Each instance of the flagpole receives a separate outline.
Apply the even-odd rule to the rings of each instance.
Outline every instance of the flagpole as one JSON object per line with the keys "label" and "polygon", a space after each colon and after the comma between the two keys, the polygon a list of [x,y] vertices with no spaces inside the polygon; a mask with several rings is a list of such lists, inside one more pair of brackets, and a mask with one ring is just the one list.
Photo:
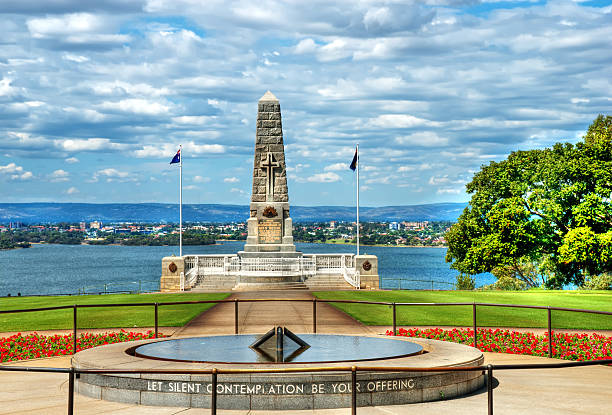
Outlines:
{"label": "flagpole", "polygon": [[180,157],[179,172],[180,170],[179,177],[179,185],[180,189],[179,196],[179,256],[183,257],[182,256],[182,174],[183,158],[182,145],[179,145]]}
{"label": "flagpole", "polygon": [[359,160],[359,144],[357,143],[356,151],[357,155],[357,164],[356,162],[357,168],[357,204],[356,208],[357,226],[356,236],[357,236],[356,240],[357,250],[357,256],[359,256],[360,250],[359,251],[360,243],[360,236],[359,213]]}

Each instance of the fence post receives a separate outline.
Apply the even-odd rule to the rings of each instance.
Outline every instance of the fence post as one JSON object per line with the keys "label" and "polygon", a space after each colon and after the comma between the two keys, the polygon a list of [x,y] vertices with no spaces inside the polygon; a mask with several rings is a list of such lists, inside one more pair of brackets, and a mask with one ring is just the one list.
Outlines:
{"label": "fence post", "polygon": [[104,284],[104,294],[108,293],[107,292],[107,284]]}
{"label": "fence post", "polygon": [[396,328],[396,304],[394,301],[392,308],[393,306],[393,333],[394,337],[397,333]]}
{"label": "fence post", "polygon": [[238,301],[237,297],[234,301],[234,322],[235,334],[238,334]]}
{"label": "fence post", "polygon": [[316,297],[314,298],[313,299],[313,307],[312,311],[313,319],[313,333],[317,334],[317,301]]}
{"label": "fence post", "polygon": [[73,307],[73,354],[76,354],[77,350],[77,307],[76,303]]}
{"label": "fence post", "polygon": [[356,371],[356,367],[352,365],[351,370],[351,405],[352,415],[356,415],[357,403],[357,390]]}
{"label": "fence post", "polygon": [[211,405],[211,415],[216,415],[217,403],[217,369],[213,367],[212,371],[211,388],[212,386]]}
{"label": "fence post", "polygon": [[140,294],[142,292],[141,287],[141,280],[138,281],[139,285],[138,293]]}
{"label": "fence post", "polygon": [[158,303],[156,302],[154,306],[154,322],[155,334],[155,338],[159,337],[158,336]]}
{"label": "fence post", "polygon": [[547,311],[548,332],[549,342],[548,346],[549,350],[549,358],[553,358],[552,345],[552,326],[551,309],[549,305]]}
{"label": "fence post", "polygon": [[434,280],[431,280],[431,289],[433,292],[434,288]]}
{"label": "fence post", "polygon": [[75,371],[73,367],[71,367],[70,370],[69,374],[68,397],[68,415],[73,415],[74,411],[74,389]]}
{"label": "fence post", "polygon": [[476,348],[477,348],[477,317],[476,308],[476,304],[474,301],[473,308],[473,321],[474,339],[474,343],[473,347]]}
{"label": "fence post", "polygon": [[493,375],[492,377],[493,372],[493,368],[491,364],[490,363],[487,367],[487,387],[488,409],[488,415],[493,415]]}

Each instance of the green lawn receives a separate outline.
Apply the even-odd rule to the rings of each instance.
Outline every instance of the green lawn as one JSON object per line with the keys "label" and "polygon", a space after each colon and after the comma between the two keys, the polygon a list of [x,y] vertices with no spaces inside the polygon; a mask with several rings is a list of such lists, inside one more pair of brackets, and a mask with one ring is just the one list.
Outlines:
{"label": "green lawn", "polygon": [[[230,295],[226,293],[176,293],[174,294],[132,294],[38,297],[16,297],[0,299],[0,310],[26,309],[81,304],[140,303],[210,300],[221,300]],[[136,307],[109,307],[78,309],[77,318],[79,328],[153,327],[154,323],[154,306],[138,306]],[[0,314],[0,332],[55,329],[70,329],[73,325],[73,309],[20,313]],[[188,304],[179,305],[160,306],[158,310],[159,326],[170,326],[175,327],[182,326],[202,312],[215,304]]]}
{"label": "green lawn", "polygon": [[[428,303],[474,302],[550,306],[608,311],[612,311],[612,291],[554,291],[534,290],[525,292],[489,291],[343,291],[314,293],[317,298],[326,299],[358,300],[383,302]],[[472,326],[472,306],[397,306],[397,326]],[[477,325],[484,327],[547,327],[547,310],[537,310],[478,306],[477,311]],[[552,328],[599,329],[612,329],[612,316],[558,311],[552,311]],[[334,306],[367,325],[392,325],[392,306],[336,303]]]}

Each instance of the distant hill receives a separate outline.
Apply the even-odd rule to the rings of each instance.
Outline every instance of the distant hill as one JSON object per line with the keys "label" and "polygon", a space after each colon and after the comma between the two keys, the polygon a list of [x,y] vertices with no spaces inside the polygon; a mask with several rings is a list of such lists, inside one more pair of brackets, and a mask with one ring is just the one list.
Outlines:
{"label": "distant hill", "polygon": [[[0,203],[0,224],[17,221],[25,223],[47,223],[88,221],[117,222],[178,222],[178,205],[149,203],[135,204],[41,203]],[[436,204],[375,207],[360,207],[360,220],[365,221],[427,221],[444,220],[455,221],[468,204],[462,203],[440,203]],[[218,222],[245,221],[250,213],[247,205],[199,204],[184,204],[183,209],[183,222]],[[319,206],[313,207],[291,206],[291,216],[295,222],[331,221],[355,221],[355,207],[341,206]]]}

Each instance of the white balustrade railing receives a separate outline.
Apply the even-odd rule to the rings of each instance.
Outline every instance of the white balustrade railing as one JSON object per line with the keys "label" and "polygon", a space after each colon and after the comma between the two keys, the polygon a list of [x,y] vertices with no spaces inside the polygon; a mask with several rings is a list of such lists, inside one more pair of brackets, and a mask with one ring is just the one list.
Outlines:
{"label": "white balustrade railing", "polygon": [[196,285],[198,277],[198,267],[194,267],[185,273],[182,273],[182,284],[181,291],[184,291],[186,289],[190,289],[194,287]]}
{"label": "white balustrade railing", "polygon": [[202,278],[209,275],[237,276],[246,275],[268,275],[272,276],[299,275],[304,278],[316,275],[318,273],[342,275],[346,281],[354,287],[359,288],[359,274],[354,267],[354,254],[306,254],[298,258],[241,258],[234,254],[226,255],[193,255],[185,256],[185,272],[184,283],[185,289],[191,288],[197,283],[198,277]]}
{"label": "white balustrade railing", "polygon": [[354,287],[354,288],[359,289],[361,288],[360,279],[360,273],[353,268],[343,268],[343,276],[346,282],[347,282]]}
{"label": "white balustrade railing", "polygon": [[317,271],[324,271],[327,273],[342,273],[344,268],[354,268],[354,254],[305,254],[304,258],[313,258],[316,264]]}

